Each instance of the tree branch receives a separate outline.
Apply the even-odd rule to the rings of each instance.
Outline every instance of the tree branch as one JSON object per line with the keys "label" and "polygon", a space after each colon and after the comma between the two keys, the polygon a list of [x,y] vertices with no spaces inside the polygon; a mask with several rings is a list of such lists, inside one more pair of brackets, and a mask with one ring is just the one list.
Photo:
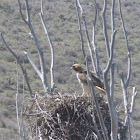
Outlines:
{"label": "tree branch", "polygon": [[24,83],[25,79],[24,81],[25,77],[23,74],[23,91],[22,100],[21,113],[21,120],[22,132],[22,136],[24,140],[25,140],[25,128],[23,120],[24,120],[23,115],[24,106],[25,92],[25,81]]}
{"label": "tree branch", "polygon": [[95,5],[97,12],[98,18],[101,25],[102,28],[103,26],[99,13],[100,12],[99,5],[96,1],[97,0],[94,0]]}
{"label": "tree branch", "polygon": [[18,0],[20,13],[22,20],[27,24],[28,24],[26,19],[25,19],[23,14],[22,11],[20,0]]}
{"label": "tree branch", "polygon": [[118,3],[119,7],[119,11],[122,24],[122,26],[124,34],[126,44],[126,48],[128,52],[128,70],[127,79],[125,85],[125,87],[128,87],[130,81],[131,71],[131,59],[130,50],[127,37],[125,26],[122,14],[121,5],[121,0],[118,0],[119,5]]}
{"label": "tree branch", "polygon": [[100,80],[100,71],[99,62],[99,58],[96,44],[95,39],[95,31],[97,16],[97,5],[95,1],[95,15],[93,23],[93,28],[92,39],[92,43],[95,55],[96,59],[96,63],[97,75]]}
{"label": "tree branch", "polygon": [[110,70],[110,100],[108,101],[110,110],[111,122],[111,140],[117,140],[118,130],[118,118],[117,113],[114,102],[114,71],[115,63],[113,63]]}
{"label": "tree branch", "polygon": [[105,74],[107,74],[111,66],[113,59],[113,54],[114,44],[116,32],[116,30],[114,30],[114,33],[113,31],[112,36],[110,48],[110,54],[109,52],[110,55],[107,65],[104,71]]}
{"label": "tree branch", "polygon": [[104,4],[102,13],[103,27],[103,31],[105,40],[105,44],[107,52],[107,55],[109,58],[110,54],[109,43],[107,30],[106,26],[107,28],[106,21],[106,10],[107,4],[106,0],[104,0]]}
{"label": "tree branch", "polygon": [[21,136],[21,128],[19,118],[19,112],[18,101],[19,97],[18,99],[19,91],[19,76],[18,67],[18,63],[16,59],[16,64],[17,78],[17,87],[16,100],[16,109],[17,121],[19,132],[20,139],[22,139]]}
{"label": "tree branch", "polygon": [[40,71],[38,69],[34,63],[30,58],[27,52],[24,51],[24,53],[32,66],[42,81],[42,75]]}
{"label": "tree branch", "polygon": [[82,34],[81,21],[80,17],[79,8],[77,2],[77,0],[76,1],[76,10],[78,21],[78,28],[80,36],[81,45],[81,49],[84,57],[84,62],[85,60],[85,55],[86,57],[84,46],[83,34]]}
{"label": "tree branch", "polygon": [[128,93],[127,88],[129,84],[130,80],[131,72],[131,59],[130,50],[129,46],[126,32],[125,27],[125,26],[122,14],[121,6],[121,2],[122,1],[118,0],[119,10],[121,20],[122,24],[123,31],[124,35],[126,48],[128,52],[128,66],[127,79],[125,83],[124,79],[124,75],[122,74],[120,74],[122,89],[123,89],[124,105],[126,117],[125,122],[125,126],[128,126],[128,130],[129,138],[131,140],[131,131],[130,127],[131,123],[130,125],[131,121],[130,123],[131,116],[128,106]]}
{"label": "tree branch", "polygon": [[127,126],[128,126],[128,130],[129,138],[131,140],[131,136],[130,123],[130,116],[129,112],[128,108],[129,110],[128,105],[129,105],[128,102],[128,96],[127,87],[125,85],[123,72],[121,75],[120,73],[121,83],[121,84],[123,92],[124,103],[125,113],[126,116],[124,125]]}
{"label": "tree branch", "polygon": [[22,13],[21,10],[22,12],[20,0],[18,0],[20,11],[21,16],[23,20],[27,25],[32,35],[36,45],[38,51],[40,62],[41,71],[42,77],[42,82],[45,92],[49,92],[49,89],[47,81],[46,72],[44,58],[43,53],[41,48],[37,37],[35,33],[32,25],[30,19],[30,14],[29,9],[28,0],[25,0],[26,12],[26,16],[27,20],[24,19],[26,18],[24,18]]}
{"label": "tree branch", "polygon": [[131,101],[130,112],[131,117],[132,117],[135,105],[135,102],[137,94],[136,87],[133,87],[133,93]]}
{"label": "tree branch", "polygon": [[[114,104],[113,94],[114,90],[113,92],[114,88],[113,90],[114,84],[114,72],[113,74],[114,70],[114,63],[112,66],[113,57],[113,53],[114,43],[116,31],[114,31],[112,36],[112,40],[110,48],[110,56],[106,67],[104,71],[103,70],[104,85],[105,91],[106,89],[108,103],[110,112],[111,122],[111,139],[113,140],[117,140],[117,134],[118,126],[117,115],[116,110]],[[110,83],[111,85],[109,89],[109,87],[107,77],[110,67],[112,69],[111,72],[111,76]]]}
{"label": "tree branch", "polygon": [[97,71],[95,62],[93,54],[91,45],[88,33],[86,22],[84,13],[79,0],[77,0],[77,4],[81,11],[81,14],[83,21],[85,33],[87,40],[87,42],[90,54],[93,68],[96,74],[97,74]]}
{"label": "tree branch", "polygon": [[3,33],[0,33],[2,40],[6,47],[10,52],[16,59],[18,63],[19,64],[23,74],[25,77],[26,83],[31,97],[33,97],[33,94],[29,83],[29,79],[26,71],[23,67],[20,61],[20,59],[9,46],[5,40],[2,34]]}
{"label": "tree branch", "polygon": [[[109,43],[108,39],[106,23],[105,13],[106,9],[106,0],[104,0],[104,3],[103,18],[104,33],[106,48],[109,59],[106,67],[104,71],[103,70],[104,84],[107,94],[108,106],[109,106],[111,121],[111,140],[117,140],[118,124],[118,119],[117,114],[114,103],[114,68],[115,64],[113,62],[114,52],[113,54],[114,50],[114,45],[116,32],[114,24],[114,12],[115,0],[112,0],[111,17],[111,24],[112,30],[111,39],[110,48],[108,48]],[[110,88],[109,86],[107,78],[107,75],[109,71],[110,69]]]}
{"label": "tree branch", "polygon": [[87,77],[87,81],[90,88],[90,90],[93,102],[95,105],[98,117],[101,128],[103,132],[103,136],[104,140],[109,140],[108,135],[106,131],[106,129],[102,115],[99,104],[94,91],[93,83],[90,77],[88,63],[87,57],[86,59],[86,63]]}
{"label": "tree branch", "polygon": [[53,44],[49,35],[48,30],[43,17],[43,0],[41,0],[41,13],[39,14],[41,19],[41,20],[44,30],[49,42],[51,51],[51,65],[50,69],[51,77],[51,90],[53,93],[54,89],[54,49]]}
{"label": "tree branch", "polygon": [[[113,36],[113,34],[115,30],[114,14],[115,1],[116,0],[112,0],[111,16],[111,25],[112,29],[111,40],[111,49],[114,45],[115,36]],[[114,100],[114,69],[115,65],[114,62],[111,66],[110,71],[110,97],[112,100],[113,102]],[[112,52],[109,52],[113,54],[113,50],[112,48]],[[114,108],[115,110],[115,107]],[[117,136],[117,133],[116,134]]]}

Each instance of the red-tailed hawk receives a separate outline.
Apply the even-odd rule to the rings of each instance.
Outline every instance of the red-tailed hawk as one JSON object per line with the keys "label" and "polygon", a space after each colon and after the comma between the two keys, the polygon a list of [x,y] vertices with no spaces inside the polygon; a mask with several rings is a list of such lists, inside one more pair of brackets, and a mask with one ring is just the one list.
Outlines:
{"label": "red-tailed hawk", "polygon": [[[79,64],[75,64],[71,67],[77,72],[77,78],[83,89],[83,93],[82,96],[89,96],[90,94],[90,89],[88,85],[86,76],[87,72],[87,71],[82,68]],[[100,80],[100,78],[99,80],[93,71],[90,71],[91,78],[94,85],[94,86],[100,90],[105,94],[104,85]]]}

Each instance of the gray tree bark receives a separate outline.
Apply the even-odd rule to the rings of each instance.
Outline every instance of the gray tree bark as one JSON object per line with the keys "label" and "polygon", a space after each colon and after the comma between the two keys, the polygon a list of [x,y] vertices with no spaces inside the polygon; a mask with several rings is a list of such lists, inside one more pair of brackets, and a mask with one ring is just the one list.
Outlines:
{"label": "gray tree bark", "polygon": [[55,91],[54,90],[54,49],[53,44],[49,35],[48,29],[45,23],[43,15],[43,0],[41,0],[41,13],[39,14],[41,19],[41,20],[44,30],[49,42],[51,51],[51,65],[50,69],[51,77],[51,92]]}
{"label": "gray tree bark", "polygon": [[[40,44],[36,35],[34,31],[33,27],[31,23],[30,16],[28,1],[29,0],[25,0],[26,12],[26,20],[24,17],[22,12],[20,0],[18,0],[19,5],[20,9],[20,13],[23,20],[27,25],[28,26],[31,33],[31,35],[32,35],[36,45],[38,51],[40,62],[41,71],[40,69],[41,76],[40,74],[39,76],[41,79],[45,92],[49,92],[48,81],[47,83],[46,70],[45,65],[44,58],[42,50],[40,46]],[[35,68],[33,65],[33,63],[31,63],[32,67]],[[30,59],[29,61],[31,62]],[[27,58],[29,58],[28,56]]]}

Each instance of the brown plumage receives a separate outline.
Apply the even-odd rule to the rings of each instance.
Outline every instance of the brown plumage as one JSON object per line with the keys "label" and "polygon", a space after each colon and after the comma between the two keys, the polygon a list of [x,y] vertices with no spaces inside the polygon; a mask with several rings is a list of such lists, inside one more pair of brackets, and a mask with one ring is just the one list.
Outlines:
{"label": "brown plumage", "polygon": [[[82,68],[79,64],[75,64],[71,67],[77,72],[77,78],[83,89],[83,95],[81,96],[87,96],[88,95],[89,97],[90,93],[90,89],[87,82],[87,78],[86,77],[87,71]],[[94,86],[100,90],[105,94],[104,85],[100,80],[100,78],[99,80],[93,71],[90,71],[91,78],[94,85]]]}

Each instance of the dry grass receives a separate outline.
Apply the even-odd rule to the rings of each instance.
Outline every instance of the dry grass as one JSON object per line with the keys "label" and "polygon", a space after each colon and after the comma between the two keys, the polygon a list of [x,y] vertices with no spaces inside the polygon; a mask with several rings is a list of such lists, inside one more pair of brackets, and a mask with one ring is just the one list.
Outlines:
{"label": "dry grass", "polygon": [[[54,45],[55,53],[55,68],[54,66],[55,85],[58,91],[63,92],[81,92],[81,89],[75,75],[76,74],[69,69],[74,62],[79,63],[83,63],[82,51],[80,49],[80,43],[78,31],[76,14],[75,9],[75,0],[58,0],[56,1],[52,0],[44,1],[44,15],[45,21],[48,27],[49,32]],[[32,59],[38,67],[38,54],[35,45],[34,41],[28,35],[29,31],[27,27],[23,22],[19,13],[18,2],[14,0],[5,0],[0,3],[0,30],[3,34],[10,47],[14,49],[19,55],[23,55],[23,51],[27,51],[31,56]],[[15,106],[16,82],[16,65],[15,61],[13,57],[7,50],[1,41],[0,46],[0,90],[0,114],[7,124],[9,119],[16,124],[18,123],[15,121],[16,115],[15,108],[11,110],[11,106]],[[121,0],[122,2],[123,15],[125,22],[129,41],[129,45],[131,49],[132,59],[132,73],[130,85],[130,90],[134,86],[136,86],[138,91],[140,91],[140,74],[139,69],[140,65],[139,61],[140,55],[140,46],[139,48],[140,40],[139,38],[140,34],[140,15],[140,2],[137,0],[133,0],[124,1],[126,0]],[[50,66],[50,51],[48,41],[45,35],[44,36],[44,31],[40,21],[39,13],[40,11],[40,0],[31,0],[29,2],[31,13],[31,19],[35,30],[39,39],[42,48],[44,52],[45,61],[47,72],[47,76],[49,82],[50,80],[50,74],[49,70]],[[115,57],[114,58],[115,63],[119,65],[120,72],[127,72],[127,54],[125,48],[124,39],[122,34],[121,27],[120,18],[118,14],[117,5],[115,8],[115,19],[116,23],[115,26],[118,31],[116,37],[116,41],[114,53]],[[102,70],[106,64],[106,56],[104,43],[104,39],[103,35],[99,21],[97,21],[96,35],[96,41],[98,49],[100,60]],[[25,56],[23,56],[24,63],[28,73],[31,86],[34,93],[43,91],[43,88],[39,78],[35,73]],[[92,21],[94,17],[94,5],[93,0],[81,0],[81,3],[85,12],[89,34],[91,39],[92,35]],[[11,131],[14,127],[8,128],[8,124],[6,128],[1,127],[0,135],[4,135],[3,136],[5,140],[13,139],[17,139],[18,131]],[[140,112],[139,114],[140,96],[136,100],[136,110],[134,114],[134,126],[138,135],[140,130]],[[117,98],[121,99],[122,103],[122,95],[120,85],[120,79],[115,78],[115,91]],[[108,4],[107,14],[109,18],[107,21],[107,23],[110,30],[110,12]],[[103,1],[99,0],[99,5],[102,10],[102,2]],[[22,74],[20,74],[20,79],[19,83],[22,84]],[[85,46],[88,53],[86,40],[85,41]],[[28,92],[29,91],[25,90],[26,96],[28,96]],[[22,85],[19,92],[22,93]],[[129,91],[131,96],[132,91]],[[12,81],[11,85],[9,81]],[[137,138],[140,139],[140,136]]]}

